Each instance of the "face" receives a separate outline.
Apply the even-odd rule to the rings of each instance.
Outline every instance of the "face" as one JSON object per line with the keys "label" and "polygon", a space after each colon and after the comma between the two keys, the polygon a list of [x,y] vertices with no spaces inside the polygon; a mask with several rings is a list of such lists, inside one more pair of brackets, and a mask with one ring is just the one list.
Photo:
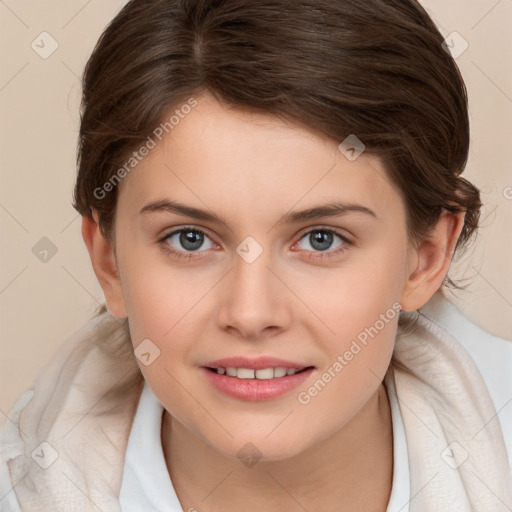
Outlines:
{"label": "face", "polygon": [[[378,160],[363,154],[352,162],[337,148],[340,143],[268,115],[255,115],[228,108],[208,96],[200,96],[196,107],[177,124],[122,182],[117,206],[115,233],[117,265],[134,348],[150,354],[140,366],[146,380],[169,413],[195,435],[222,454],[233,458],[246,443],[253,443],[267,460],[283,459],[298,454],[342,429],[376,392],[390,362],[398,320],[398,310],[408,270],[408,245],[404,204]],[[205,368],[230,366],[249,369],[234,376],[221,375]],[[277,367],[304,370],[283,378]],[[221,359],[238,357],[246,361],[217,362]],[[276,358],[284,361],[256,360],[263,357]]]}

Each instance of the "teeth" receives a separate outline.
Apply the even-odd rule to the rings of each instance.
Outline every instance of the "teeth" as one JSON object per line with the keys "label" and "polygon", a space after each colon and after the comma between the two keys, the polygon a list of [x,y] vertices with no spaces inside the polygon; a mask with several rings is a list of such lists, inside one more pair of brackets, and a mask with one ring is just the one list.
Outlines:
{"label": "teeth", "polygon": [[251,379],[255,378],[255,370],[242,368],[238,368],[240,369],[236,369],[236,377],[240,379]]}
{"label": "teeth", "polygon": [[216,370],[218,374],[243,379],[255,379],[265,380],[283,377],[287,375],[292,375],[299,371],[299,369],[291,368],[278,367],[276,368],[268,368],[255,370],[246,368],[217,368]]}
{"label": "teeth", "polygon": [[287,369],[285,368],[280,367],[274,369],[274,377],[282,377],[286,375],[287,373]]}

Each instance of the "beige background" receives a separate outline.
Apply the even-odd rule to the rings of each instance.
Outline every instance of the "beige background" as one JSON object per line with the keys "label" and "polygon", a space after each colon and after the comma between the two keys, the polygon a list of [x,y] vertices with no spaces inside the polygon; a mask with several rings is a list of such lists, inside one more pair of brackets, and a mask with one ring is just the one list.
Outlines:
{"label": "beige background", "polygon": [[[2,53],[0,63],[0,225],[3,241],[0,256],[0,412],[7,412],[16,396],[27,388],[41,366],[48,361],[58,345],[88,319],[102,299],[80,232],[80,219],[70,204],[74,180],[81,74],[85,63],[101,31],[125,2],[121,0],[45,1],[0,0],[0,33]],[[512,0],[426,0],[422,3],[430,12],[445,37],[456,30],[470,46],[457,59],[469,91],[472,129],[472,146],[466,175],[482,190],[484,199],[483,226],[473,248],[460,263],[455,277],[467,277],[468,289],[448,297],[474,321],[496,335],[512,339],[512,144],[510,137],[512,122],[512,78],[510,54],[512,43]],[[46,30],[58,45],[57,50],[45,60],[30,47],[45,37],[45,50],[51,49],[49,36],[38,36]],[[44,237],[50,239],[57,252],[48,254],[46,263],[39,260],[32,249]]]}

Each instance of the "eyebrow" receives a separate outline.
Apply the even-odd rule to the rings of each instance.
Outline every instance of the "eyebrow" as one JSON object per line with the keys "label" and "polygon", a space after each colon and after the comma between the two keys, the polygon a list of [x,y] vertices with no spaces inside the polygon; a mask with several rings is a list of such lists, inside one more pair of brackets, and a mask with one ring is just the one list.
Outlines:
{"label": "eyebrow", "polygon": [[[289,224],[294,224],[309,220],[313,220],[321,218],[341,216],[350,212],[362,213],[377,218],[375,212],[365,206],[359,204],[339,202],[330,202],[326,204],[299,211],[290,211],[283,215],[276,225]],[[140,215],[157,212],[168,213],[172,213],[214,223],[218,223],[229,228],[228,222],[220,216],[210,211],[200,209],[173,201],[166,199],[151,202],[145,205],[139,212]]]}

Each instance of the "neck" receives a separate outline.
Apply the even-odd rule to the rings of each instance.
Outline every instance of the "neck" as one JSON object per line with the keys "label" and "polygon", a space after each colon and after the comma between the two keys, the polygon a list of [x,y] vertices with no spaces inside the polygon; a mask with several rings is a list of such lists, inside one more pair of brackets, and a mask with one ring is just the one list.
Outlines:
{"label": "neck", "polygon": [[275,511],[285,509],[292,510],[338,510],[341,503],[344,511],[385,512],[392,485],[393,459],[393,435],[389,402],[385,388],[382,384],[379,389],[348,423],[332,436],[295,456],[284,460],[272,461],[259,460],[254,466],[246,467],[237,459],[225,457],[165,412],[162,428],[162,443],[168,470],[174,487],[184,510],[192,510],[212,512],[230,510]]}

